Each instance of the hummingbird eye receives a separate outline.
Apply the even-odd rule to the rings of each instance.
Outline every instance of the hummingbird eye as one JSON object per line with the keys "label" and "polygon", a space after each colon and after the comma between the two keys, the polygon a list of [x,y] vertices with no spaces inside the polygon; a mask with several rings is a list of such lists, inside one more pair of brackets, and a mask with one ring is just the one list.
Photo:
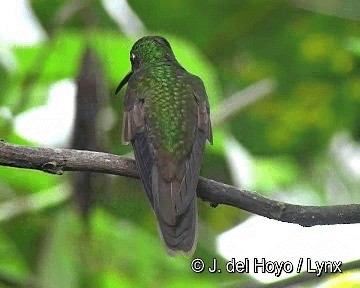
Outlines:
{"label": "hummingbird eye", "polygon": [[133,70],[137,69],[139,66],[140,65],[138,57],[133,53],[130,54],[130,59],[132,66]]}

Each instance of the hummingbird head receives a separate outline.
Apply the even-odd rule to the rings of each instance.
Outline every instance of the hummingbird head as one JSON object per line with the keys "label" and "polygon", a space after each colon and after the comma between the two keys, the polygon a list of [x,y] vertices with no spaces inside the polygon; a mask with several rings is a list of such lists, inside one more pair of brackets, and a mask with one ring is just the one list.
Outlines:
{"label": "hummingbird head", "polygon": [[144,65],[148,65],[155,64],[169,60],[174,62],[175,58],[170,45],[168,41],[162,37],[158,36],[147,36],[138,40],[133,46],[130,52],[130,59],[132,66],[132,72],[136,71],[140,67]]}
{"label": "hummingbird head", "polygon": [[171,47],[169,43],[165,38],[158,36],[145,36],[136,41],[132,48],[130,52],[130,58],[132,69],[125,77],[120,83],[117,88],[115,94],[117,94],[121,89],[128,81],[134,72],[141,67],[149,65],[157,65],[155,64],[169,61],[175,64],[179,65],[175,58],[174,54]]}

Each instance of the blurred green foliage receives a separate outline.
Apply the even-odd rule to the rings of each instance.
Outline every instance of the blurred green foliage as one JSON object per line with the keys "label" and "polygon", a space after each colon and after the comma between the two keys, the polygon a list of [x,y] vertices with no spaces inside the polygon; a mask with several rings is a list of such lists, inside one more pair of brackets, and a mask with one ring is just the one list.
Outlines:
{"label": "blurred green foliage", "polygon": [[[269,196],[280,188],[287,189],[296,185],[310,186],[320,195],[324,193],[312,167],[324,163],[330,139],[338,131],[347,130],[360,139],[360,31],[358,22],[296,8],[295,1],[275,0],[213,1],[184,1],[130,0],[130,5],[148,30],[148,34],[161,34],[169,40],[179,61],[184,67],[204,80],[213,113],[219,113],[223,99],[265,78],[276,79],[277,87],[270,95],[237,114],[225,124],[214,128],[214,147],[208,147],[202,171],[203,176],[233,184],[225,158],[224,139],[231,134],[251,154],[255,172],[254,187]],[[81,222],[70,200],[64,203],[62,198],[43,208],[29,209],[22,214],[0,220],[0,279],[3,274],[20,283],[32,283],[37,287],[216,287],[226,282],[252,283],[246,275],[196,274],[191,272],[188,258],[171,259],[167,256],[156,231],[156,224],[139,182],[121,177],[109,177],[109,184],[99,193],[96,206],[87,225]],[[106,138],[107,151],[119,154],[127,154],[132,150],[120,142],[123,96],[114,96],[113,92],[119,81],[130,70],[129,51],[136,38],[125,35],[106,11],[100,1],[84,1],[83,5],[64,21],[60,21],[59,15],[72,1],[59,0],[53,1],[33,0],[30,7],[48,34],[49,40],[31,47],[12,47],[17,66],[13,72],[0,66],[0,107],[7,107],[12,113],[12,119],[0,113],[0,138],[12,143],[33,144],[15,132],[13,119],[21,113],[46,104],[49,90],[54,82],[68,78],[76,79],[79,70],[80,60],[86,47],[90,46],[100,59],[110,90],[107,108],[114,112],[114,125],[107,127],[102,137]],[[0,219],[5,208],[16,199],[59,187],[70,178],[47,175],[39,172],[0,167]],[[199,200],[201,222],[207,232],[200,233],[199,244],[195,255],[209,262],[216,256],[215,235],[244,220],[248,215],[237,209],[220,207],[215,210]]]}

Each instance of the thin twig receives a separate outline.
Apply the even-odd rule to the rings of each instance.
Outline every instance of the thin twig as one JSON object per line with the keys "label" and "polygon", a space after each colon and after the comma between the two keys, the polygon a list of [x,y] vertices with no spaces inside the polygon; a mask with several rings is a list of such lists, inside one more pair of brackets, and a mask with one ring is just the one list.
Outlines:
{"label": "thin twig", "polygon": [[222,109],[212,116],[212,122],[213,126],[215,126],[223,123],[230,118],[234,116],[241,110],[258,100],[273,92],[276,86],[276,82],[271,79],[264,79],[236,93],[230,97],[224,100],[219,106]]}
{"label": "thin twig", "polygon": [[[360,223],[360,204],[324,206],[306,206],[290,204],[269,199],[253,192],[238,189],[229,185],[200,177],[197,192],[199,197],[215,206],[219,204],[224,204],[242,209],[252,213],[283,222],[294,223],[305,226]],[[11,145],[4,142],[0,142],[0,165],[7,166],[39,170],[50,173],[60,175],[65,171],[86,171],[104,173],[129,177],[134,178],[139,178],[134,160],[106,153],[66,149],[39,148]]]}
{"label": "thin twig", "polygon": [[34,282],[34,276],[30,275],[28,278],[20,279],[12,277],[3,272],[0,272],[0,287],[8,287],[27,288],[33,288],[35,287]]}
{"label": "thin twig", "polygon": [[11,219],[21,214],[29,212],[33,212],[42,209],[58,205],[66,201],[71,197],[70,188],[68,185],[62,185],[51,188],[44,192],[32,193],[31,194],[19,197],[9,200],[0,203],[0,223]]}

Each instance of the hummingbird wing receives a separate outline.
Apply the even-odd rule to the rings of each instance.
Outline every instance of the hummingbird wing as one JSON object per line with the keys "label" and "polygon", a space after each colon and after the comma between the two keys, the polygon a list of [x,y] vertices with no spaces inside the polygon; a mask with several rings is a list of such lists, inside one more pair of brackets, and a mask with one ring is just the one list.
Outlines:
{"label": "hummingbird wing", "polygon": [[200,78],[194,75],[190,75],[192,76],[192,83],[194,96],[198,105],[198,129],[205,133],[206,141],[207,139],[210,144],[213,144],[212,125],[211,126],[210,113],[210,107],[208,99],[203,82]]}
{"label": "hummingbird wing", "polygon": [[195,113],[190,113],[195,116],[191,123],[194,123],[193,130],[192,148],[189,154],[183,159],[178,159],[167,154],[159,149],[155,153],[154,165],[152,171],[152,191],[154,199],[154,209],[157,215],[162,236],[170,255],[174,255],[176,250],[182,250],[189,254],[193,254],[196,246],[197,236],[197,204],[196,189],[200,171],[204,148],[207,139],[212,144],[212,133],[209,106],[204,86],[200,78],[190,75],[191,91],[193,99],[193,106]]}
{"label": "hummingbird wing", "polygon": [[144,118],[145,112],[144,98],[140,95],[138,96],[135,89],[128,85],[125,95],[125,107],[123,119],[123,141],[127,143],[131,142],[133,147],[135,158],[140,176],[142,182],[149,200],[153,208],[152,183],[151,173],[153,164],[153,152],[147,139],[146,134],[146,127]]}

